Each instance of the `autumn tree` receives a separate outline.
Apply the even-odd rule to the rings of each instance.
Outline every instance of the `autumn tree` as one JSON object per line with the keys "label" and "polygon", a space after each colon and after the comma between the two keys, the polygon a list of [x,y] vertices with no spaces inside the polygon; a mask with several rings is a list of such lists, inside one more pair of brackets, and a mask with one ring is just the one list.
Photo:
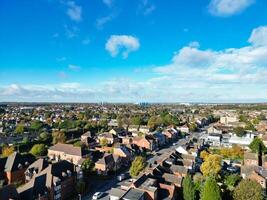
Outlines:
{"label": "autumn tree", "polygon": [[192,176],[187,175],[183,180],[182,184],[183,190],[183,196],[184,200],[195,200],[196,198],[195,193],[195,189],[193,181],[191,177]]}
{"label": "autumn tree", "polygon": [[137,156],[132,163],[130,169],[130,174],[133,178],[134,177],[138,176],[141,171],[145,168],[146,163],[145,158],[141,156]]}
{"label": "autumn tree", "polygon": [[211,154],[208,157],[207,156],[201,166],[201,172],[202,172],[204,176],[209,176],[214,175],[212,176],[217,176],[218,174],[221,170],[221,157],[219,155],[215,155]]}
{"label": "autumn tree", "polygon": [[200,157],[201,158],[204,160],[209,156],[209,152],[206,151],[206,150],[203,150],[202,152],[201,150]]}
{"label": "autumn tree", "polygon": [[249,179],[245,179],[241,181],[235,189],[233,195],[233,199],[236,200],[263,200],[264,198],[261,185],[255,181]]}
{"label": "autumn tree", "polygon": [[205,183],[201,192],[201,200],[221,200],[221,195],[220,188],[217,183],[214,177],[212,176],[210,177],[208,177],[206,181],[205,182]]}
{"label": "autumn tree", "polygon": [[12,154],[15,150],[14,146],[4,146],[2,150],[2,157],[7,157]]}
{"label": "autumn tree", "polygon": [[54,144],[59,143],[64,143],[66,141],[66,137],[64,132],[58,131],[52,133],[53,141]]}

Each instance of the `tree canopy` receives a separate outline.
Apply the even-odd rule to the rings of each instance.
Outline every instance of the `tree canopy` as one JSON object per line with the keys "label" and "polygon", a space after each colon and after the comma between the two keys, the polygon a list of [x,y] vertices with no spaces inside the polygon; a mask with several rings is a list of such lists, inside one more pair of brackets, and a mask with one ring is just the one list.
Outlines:
{"label": "tree canopy", "polygon": [[52,133],[53,141],[54,144],[59,143],[64,143],[66,141],[66,137],[64,132],[58,131]]}
{"label": "tree canopy", "polygon": [[133,178],[134,177],[138,176],[141,171],[145,168],[146,163],[145,158],[141,156],[137,156],[132,163],[130,169],[130,174]]}
{"label": "tree canopy", "polygon": [[44,144],[36,144],[31,148],[30,153],[33,154],[35,156],[42,156],[46,155],[47,151],[47,150]]}
{"label": "tree canopy", "polygon": [[208,177],[204,184],[204,185],[201,192],[201,200],[221,200],[221,195],[220,188],[217,183],[214,177],[212,176],[210,177]]}
{"label": "tree canopy", "polygon": [[82,164],[82,167],[83,173],[87,175],[91,173],[94,167],[94,163],[90,158],[86,158]]}
{"label": "tree canopy", "polygon": [[7,157],[12,154],[15,150],[14,146],[4,146],[2,150],[2,157]]}
{"label": "tree canopy", "polygon": [[15,133],[19,134],[23,134],[24,133],[26,129],[24,125],[22,124],[18,124],[15,129]]}
{"label": "tree canopy", "polygon": [[202,172],[204,176],[217,176],[218,174],[221,170],[221,158],[220,156],[215,154],[213,155],[214,154],[209,154],[205,159],[201,166],[201,172]]}
{"label": "tree canopy", "polygon": [[243,179],[238,185],[235,189],[233,195],[233,199],[236,200],[263,200],[264,198],[262,191],[262,188],[260,184],[255,181],[248,179]]}
{"label": "tree canopy", "polygon": [[183,190],[183,196],[184,200],[194,200],[196,199],[195,190],[194,184],[192,179],[191,176],[187,175],[183,180],[182,184]]}
{"label": "tree canopy", "polygon": [[235,127],[233,130],[234,133],[239,137],[241,137],[245,135],[245,129],[242,127]]}
{"label": "tree canopy", "polygon": [[251,152],[257,153],[261,153],[265,151],[266,151],[266,149],[265,145],[264,145],[262,140],[260,138],[256,137],[256,139],[255,137],[251,143],[250,142],[249,148],[253,151]]}

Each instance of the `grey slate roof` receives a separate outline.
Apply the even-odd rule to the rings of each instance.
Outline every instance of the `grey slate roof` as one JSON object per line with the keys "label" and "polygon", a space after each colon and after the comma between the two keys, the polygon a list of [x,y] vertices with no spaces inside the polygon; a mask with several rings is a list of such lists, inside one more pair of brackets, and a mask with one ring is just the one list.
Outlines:
{"label": "grey slate roof", "polygon": [[123,197],[123,200],[137,200],[142,199],[142,198],[145,194],[145,192],[137,189],[133,189],[133,188],[129,190],[128,191]]}
{"label": "grey slate roof", "polygon": [[18,200],[20,199],[17,191],[14,185],[10,184],[11,185],[7,185],[2,188],[0,188],[0,199],[3,200],[9,200],[11,199]]}
{"label": "grey slate roof", "polygon": [[24,168],[28,166],[35,160],[34,156],[30,154],[22,155],[16,152],[15,152],[8,156],[8,157],[5,164],[5,170],[6,172],[10,172],[18,170],[20,165]]}

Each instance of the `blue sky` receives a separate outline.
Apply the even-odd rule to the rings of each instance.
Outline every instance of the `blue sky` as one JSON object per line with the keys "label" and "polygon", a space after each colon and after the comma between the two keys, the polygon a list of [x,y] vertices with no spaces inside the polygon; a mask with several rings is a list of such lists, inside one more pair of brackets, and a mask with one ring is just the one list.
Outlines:
{"label": "blue sky", "polygon": [[39,101],[62,102],[97,102],[101,101],[120,102],[259,102],[267,101],[267,1],[263,0],[178,0],[137,0],[133,1],[115,0],[1,0],[0,8],[0,101]]}

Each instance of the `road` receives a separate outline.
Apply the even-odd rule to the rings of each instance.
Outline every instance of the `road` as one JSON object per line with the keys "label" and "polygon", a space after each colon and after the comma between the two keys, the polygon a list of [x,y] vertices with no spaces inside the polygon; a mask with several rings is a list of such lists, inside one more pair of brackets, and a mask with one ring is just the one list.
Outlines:
{"label": "road", "polygon": [[[106,180],[101,180],[101,179],[94,181],[93,185],[91,190],[86,196],[82,197],[82,200],[91,200],[94,193],[97,192],[103,192],[106,194],[100,199],[103,200],[108,200],[109,198],[109,193],[111,189],[111,188],[118,187],[119,187],[117,178],[114,174],[114,177],[110,179]],[[155,151],[151,153],[153,154],[160,153],[162,154],[166,152],[167,151],[173,151],[180,146],[181,146],[190,141],[190,139],[194,138],[198,139],[202,135],[204,134],[199,132],[194,132],[189,135],[189,137],[181,139],[176,143],[176,145],[166,147],[158,151]],[[149,160],[153,159],[153,156],[147,160],[149,163]]]}

